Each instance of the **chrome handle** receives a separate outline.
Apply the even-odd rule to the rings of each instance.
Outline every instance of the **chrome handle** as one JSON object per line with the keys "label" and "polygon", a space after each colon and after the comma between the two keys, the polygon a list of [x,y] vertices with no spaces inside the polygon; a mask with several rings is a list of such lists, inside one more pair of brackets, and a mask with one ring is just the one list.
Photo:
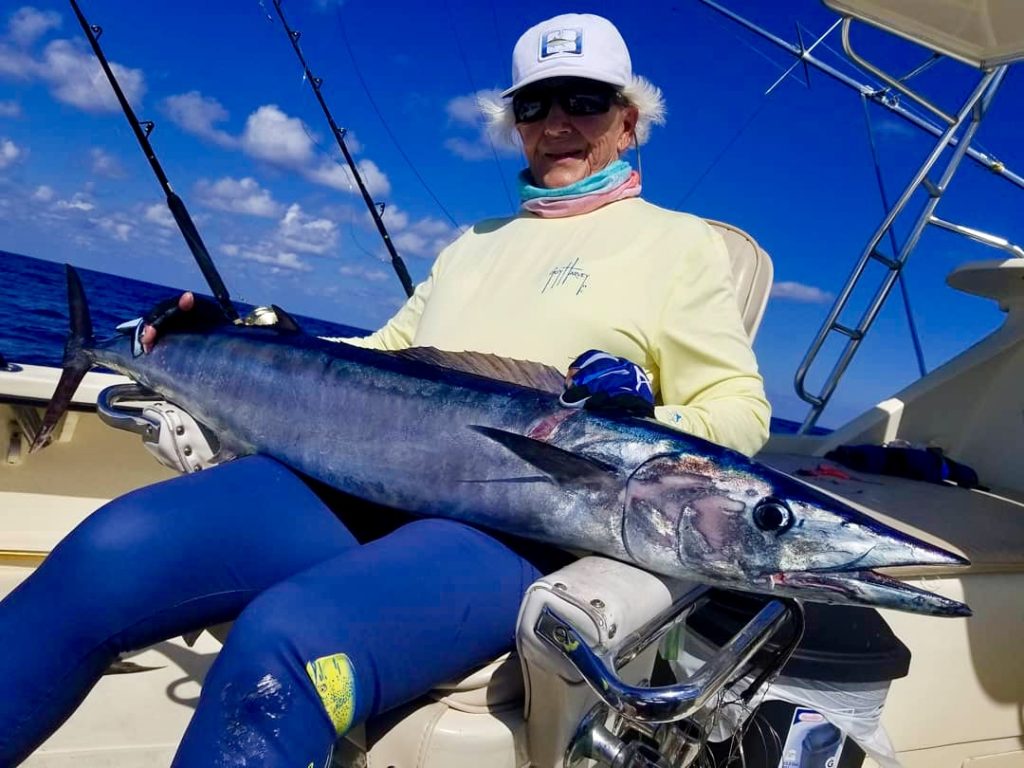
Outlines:
{"label": "chrome handle", "polygon": [[161,400],[160,396],[135,384],[120,384],[104,388],[97,398],[97,414],[102,421],[109,426],[141,435],[146,442],[154,443],[158,441],[160,429],[160,423],[143,417],[140,408],[122,407],[123,402],[153,402]]}
{"label": "chrome handle", "polygon": [[767,604],[746,625],[697,671],[687,679],[670,686],[643,688],[627,684],[618,677],[613,668],[595,653],[572,625],[548,607],[543,608],[534,629],[535,634],[570,663],[594,691],[607,705],[627,719],[647,723],[661,723],[674,722],[690,716],[704,705],[782,626],[794,611],[800,610],[795,603],[773,600]]}

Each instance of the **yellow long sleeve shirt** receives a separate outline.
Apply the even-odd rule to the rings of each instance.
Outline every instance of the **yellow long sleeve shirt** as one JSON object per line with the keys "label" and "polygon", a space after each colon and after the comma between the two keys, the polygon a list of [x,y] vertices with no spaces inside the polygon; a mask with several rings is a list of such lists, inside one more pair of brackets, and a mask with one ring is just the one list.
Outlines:
{"label": "yellow long sleeve shirt", "polygon": [[592,212],[564,218],[542,219],[526,213],[509,219],[486,220],[469,229],[439,255],[429,276],[386,326],[368,337],[346,341],[373,348],[391,350],[428,345],[447,351],[477,351],[548,364],[564,372],[575,357],[591,347],[634,361],[648,372],[657,401],[656,418],[674,427],[752,455],[767,439],[770,409],[737,305],[728,253],[719,235],[698,217],[665,210],[638,198],[618,201]]}

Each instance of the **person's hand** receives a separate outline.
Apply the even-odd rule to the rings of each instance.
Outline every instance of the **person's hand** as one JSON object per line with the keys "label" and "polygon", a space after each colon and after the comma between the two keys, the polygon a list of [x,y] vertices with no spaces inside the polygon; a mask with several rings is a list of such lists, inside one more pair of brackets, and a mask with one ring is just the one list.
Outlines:
{"label": "person's hand", "polygon": [[190,311],[195,305],[195,295],[190,291],[186,291],[178,297],[173,297],[164,300],[155,305],[143,319],[143,326],[139,339],[145,352],[149,354],[159,335],[159,329],[169,318],[174,313],[180,311]]}
{"label": "person's hand", "polygon": [[211,327],[228,322],[221,307],[215,302],[187,291],[179,296],[166,299],[157,303],[142,319],[142,328],[138,338],[144,352],[149,353],[161,335],[178,330],[190,329],[195,330]]}
{"label": "person's hand", "polygon": [[560,397],[560,402],[567,407],[584,408],[590,410],[650,417],[654,415],[654,398],[649,378],[642,368],[629,360],[596,350],[588,350],[571,363],[565,380],[565,389]]}

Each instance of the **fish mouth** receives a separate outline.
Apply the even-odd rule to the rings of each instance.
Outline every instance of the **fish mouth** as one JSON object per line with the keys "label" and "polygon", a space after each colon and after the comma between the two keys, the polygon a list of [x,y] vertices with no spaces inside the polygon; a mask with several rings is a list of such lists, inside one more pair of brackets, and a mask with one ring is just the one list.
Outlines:
{"label": "fish mouth", "polygon": [[840,604],[858,604],[870,607],[892,609],[935,616],[952,617],[967,617],[972,615],[971,609],[966,605],[955,600],[907,584],[897,579],[880,574],[873,570],[853,568],[795,572],[777,572],[769,576],[773,591],[799,598],[809,598],[820,602]]}

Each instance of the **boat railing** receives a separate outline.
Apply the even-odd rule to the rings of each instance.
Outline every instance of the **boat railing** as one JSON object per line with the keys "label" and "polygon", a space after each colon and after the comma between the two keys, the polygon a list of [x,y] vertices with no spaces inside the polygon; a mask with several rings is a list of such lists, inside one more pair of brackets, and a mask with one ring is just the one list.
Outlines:
{"label": "boat railing", "polygon": [[[922,165],[913,176],[868,242],[796,371],[795,388],[799,397],[811,406],[798,432],[807,433],[817,422],[899,278],[911,254],[916,248],[925,229],[932,226],[950,231],[982,244],[1005,251],[1015,256],[1024,256],[1024,250],[1003,238],[939,218],[935,213],[994,98],[1004,80],[1009,64],[994,66],[981,65],[977,83],[958,110],[951,115],[915,92],[902,80],[890,76],[853,50],[850,36],[851,16],[845,16],[842,26],[843,49],[851,60],[893,89],[905,95],[935,114],[946,126]],[[839,350],[819,389],[812,391],[806,382],[826,343],[834,339],[840,340]],[[857,316],[852,296],[873,276],[876,280],[871,298],[862,307],[858,320],[851,322],[851,315]],[[910,205],[916,194],[924,191],[924,204],[915,212]],[[876,270],[868,271],[873,263],[884,267],[880,280]],[[908,232],[901,245],[898,241],[896,231]],[[953,149],[943,166],[942,161],[948,149]],[[929,47],[926,41],[912,38],[917,43]],[[891,248],[889,254],[884,251],[886,240]]]}

